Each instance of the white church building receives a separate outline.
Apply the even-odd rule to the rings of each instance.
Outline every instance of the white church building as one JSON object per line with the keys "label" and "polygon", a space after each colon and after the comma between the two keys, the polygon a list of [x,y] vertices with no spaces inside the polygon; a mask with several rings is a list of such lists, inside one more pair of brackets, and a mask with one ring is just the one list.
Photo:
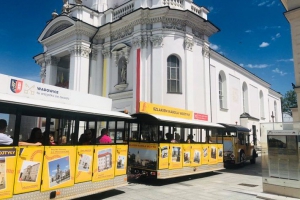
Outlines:
{"label": "white church building", "polygon": [[219,29],[208,20],[208,9],[195,4],[191,0],[65,0],[60,14],[52,13],[52,18],[46,25],[38,39],[45,51],[33,58],[41,67],[41,81],[46,84],[55,85],[86,93],[108,97],[113,100],[113,109],[117,111],[127,110],[130,114],[140,112],[140,101],[192,111],[194,119],[217,123],[223,123],[243,125],[251,129],[256,128],[259,133],[259,124],[265,122],[282,122],[281,99],[281,94],[271,89],[270,84],[213,50],[209,48],[209,39],[211,35],[218,33]]}

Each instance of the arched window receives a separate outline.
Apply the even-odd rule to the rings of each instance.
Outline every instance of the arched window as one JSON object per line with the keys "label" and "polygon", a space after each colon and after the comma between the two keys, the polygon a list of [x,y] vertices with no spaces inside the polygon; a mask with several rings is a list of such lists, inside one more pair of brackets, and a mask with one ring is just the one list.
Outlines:
{"label": "arched window", "polygon": [[180,93],[180,79],[179,60],[176,56],[172,55],[167,58],[167,92],[170,93]]}
{"label": "arched window", "polygon": [[227,96],[226,81],[226,77],[224,72],[222,70],[219,74],[219,102],[220,108],[226,109],[227,107]]}
{"label": "arched window", "polygon": [[264,98],[263,93],[261,90],[259,95],[260,99],[260,116],[261,118],[265,118],[264,109]]}
{"label": "arched window", "polygon": [[274,102],[274,112],[275,122],[279,121],[278,120],[277,117],[277,104],[275,100]]}
{"label": "arched window", "polygon": [[247,85],[244,81],[242,88],[242,94],[243,100],[242,98],[243,103],[242,101],[243,105],[243,112],[245,113],[249,113],[248,104],[248,90]]}

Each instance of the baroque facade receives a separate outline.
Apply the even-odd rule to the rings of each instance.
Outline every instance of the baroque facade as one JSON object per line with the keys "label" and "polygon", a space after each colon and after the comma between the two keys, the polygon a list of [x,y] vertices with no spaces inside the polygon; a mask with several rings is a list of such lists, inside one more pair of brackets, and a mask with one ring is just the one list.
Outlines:
{"label": "baroque facade", "polygon": [[282,122],[280,94],[271,89],[269,84],[240,66],[209,48],[209,37],[220,30],[207,19],[209,11],[205,8],[194,4],[192,0],[88,0],[81,2],[70,0],[65,2],[61,14],[53,13],[53,18],[49,21],[38,39],[44,48],[44,52],[34,57],[35,61],[41,66],[41,81],[47,84],[55,85],[86,93],[108,97],[113,100],[113,109],[117,111],[127,110],[130,114],[140,112],[140,102],[146,102],[188,110],[194,113],[194,119],[218,123],[240,124],[258,132],[259,122]]}

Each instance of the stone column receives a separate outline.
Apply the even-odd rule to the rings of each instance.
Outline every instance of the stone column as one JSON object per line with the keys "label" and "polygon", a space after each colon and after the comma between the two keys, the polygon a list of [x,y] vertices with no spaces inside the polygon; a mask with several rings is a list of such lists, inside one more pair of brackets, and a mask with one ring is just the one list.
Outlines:
{"label": "stone column", "polygon": [[59,58],[52,56],[47,56],[45,60],[46,60],[46,75],[44,83],[51,85],[55,85],[57,81],[57,65],[59,61]]}
{"label": "stone column", "polygon": [[91,50],[88,46],[82,45],[75,45],[69,49],[70,55],[70,70],[69,85],[69,89],[86,93],[88,93],[89,73],[89,54]]}
{"label": "stone column", "polygon": [[211,99],[210,92],[210,66],[209,62],[210,56],[209,49],[209,45],[205,42],[204,42],[202,47],[203,63],[203,69],[204,79],[205,77],[203,88],[204,86],[205,95],[204,93],[205,99],[205,104],[204,108],[205,108],[204,112],[207,113],[209,119],[207,120],[210,121],[211,114],[210,109],[211,104],[210,97]]}
{"label": "stone column", "polygon": [[103,61],[102,76],[103,74],[102,81],[102,96],[104,97],[108,97],[109,92],[110,78],[110,72],[109,68],[111,65],[111,49],[108,45],[106,48],[105,46],[103,50],[102,51],[103,57]]}
{"label": "stone column", "polygon": [[[194,110],[194,91],[190,89],[193,88],[194,88],[194,78],[193,80],[194,74],[193,76],[194,73],[193,52],[194,41],[193,38],[187,37],[186,36],[184,40],[185,54],[185,76],[186,74],[185,80],[186,84],[185,82],[185,108],[188,110]],[[182,66],[182,70],[184,70],[183,68]],[[180,84],[183,85],[183,83]]]}
{"label": "stone column", "polygon": [[151,89],[152,91],[152,103],[159,104],[163,105],[163,92],[165,88],[163,86],[165,85],[164,82],[167,78],[163,76],[163,64],[164,60],[163,49],[163,36],[161,35],[154,35],[150,37],[150,41],[152,42],[152,85]]}

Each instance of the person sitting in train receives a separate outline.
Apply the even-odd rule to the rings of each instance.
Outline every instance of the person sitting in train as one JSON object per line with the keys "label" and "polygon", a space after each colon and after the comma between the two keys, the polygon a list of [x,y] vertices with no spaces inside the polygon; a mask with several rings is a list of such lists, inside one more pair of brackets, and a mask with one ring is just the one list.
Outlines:
{"label": "person sitting in train", "polygon": [[101,144],[105,144],[112,143],[112,141],[109,135],[109,134],[108,130],[104,128],[104,129],[101,130],[101,136],[99,140],[100,145]]}
{"label": "person sitting in train", "polygon": [[[13,139],[5,134],[5,133],[7,126],[7,121],[3,119],[0,119],[0,145],[12,145],[13,143]],[[32,145],[36,146],[43,145],[39,142],[35,143],[19,142],[18,145],[23,146],[28,146]]]}
{"label": "person sitting in train", "polygon": [[43,135],[41,129],[37,127],[36,127],[32,129],[30,136],[28,140],[25,141],[28,143],[35,143],[40,142],[38,143],[43,143]]}
{"label": "person sitting in train", "polygon": [[181,138],[179,133],[175,133],[175,143],[179,143]]}
{"label": "person sitting in train", "polygon": [[81,145],[87,145],[91,144],[91,140],[87,134],[83,133],[84,134],[80,134],[82,135],[80,136],[78,144]]}
{"label": "person sitting in train", "polygon": [[5,134],[7,125],[7,121],[3,119],[0,119],[0,145],[11,145],[13,143],[13,139],[9,137],[9,136]]}
{"label": "person sitting in train", "polygon": [[58,144],[61,145],[66,145],[67,143],[67,141],[65,140],[67,140],[66,136],[61,136],[59,139]]}
{"label": "person sitting in train", "polygon": [[169,133],[166,133],[167,141],[168,142],[172,143],[176,143],[176,140],[174,139],[174,135]]}
{"label": "person sitting in train", "polygon": [[185,142],[190,143],[195,143],[195,141],[193,139],[193,135],[191,133],[189,136],[188,134],[187,141]]}
{"label": "person sitting in train", "polygon": [[56,145],[55,141],[54,140],[54,136],[50,134],[49,137],[49,144],[52,145]]}

